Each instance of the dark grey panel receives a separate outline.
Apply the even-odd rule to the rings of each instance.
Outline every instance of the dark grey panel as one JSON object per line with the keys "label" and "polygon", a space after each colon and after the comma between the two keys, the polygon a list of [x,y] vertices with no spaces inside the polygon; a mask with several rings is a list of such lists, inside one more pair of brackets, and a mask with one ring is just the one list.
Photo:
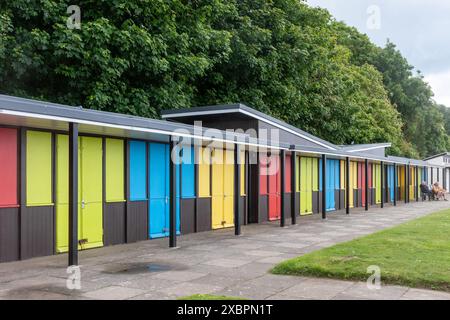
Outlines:
{"label": "dark grey panel", "polygon": [[[255,164],[249,164],[249,170],[250,178],[249,176],[248,196],[249,204],[248,223],[258,223],[259,217],[259,209],[258,205],[259,195],[259,185],[258,166]],[[252,155],[252,153],[249,153],[249,159]]]}
{"label": "dark grey panel", "polygon": [[312,194],[312,207],[313,213],[318,213],[319,211],[319,192],[317,191],[313,191]]}
{"label": "dark grey panel", "polygon": [[245,196],[240,196],[239,202],[240,212],[240,221],[241,225],[246,225],[247,223],[247,197]]}
{"label": "dark grey panel", "polygon": [[322,211],[322,197],[323,193],[322,191],[318,191],[318,213],[321,213]]}
{"label": "dark grey panel", "polygon": [[354,193],[353,197],[354,207],[358,207],[359,205],[359,193],[357,189],[354,189],[353,192]]}
{"label": "dark grey panel", "polygon": [[291,216],[291,205],[292,193],[286,193],[284,198],[285,212],[285,218],[290,218]]}
{"label": "dark grey panel", "polygon": [[295,194],[295,213],[298,217],[299,214],[300,208],[300,194],[301,193],[297,192]]}
{"label": "dark grey panel", "polygon": [[212,222],[211,217],[211,198],[197,198],[197,232],[209,231],[212,227],[211,226]]}
{"label": "dark grey panel", "polygon": [[358,189],[358,207],[362,207],[363,206],[362,201],[362,189]]}
{"label": "dark grey panel", "polygon": [[340,191],[339,189],[335,189],[334,195],[335,199],[335,210],[339,210],[340,208]]}
{"label": "dark grey panel", "polygon": [[339,192],[339,205],[340,203],[339,209],[345,209],[345,189],[341,189]]}
{"label": "dark grey panel", "polygon": [[19,223],[19,208],[0,208],[0,262],[16,261],[20,259],[19,252],[20,232]]}
{"label": "dark grey panel", "polygon": [[127,204],[127,243],[129,243],[146,240],[148,239],[148,201],[129,201]]}
{"label": "dark grey panel", "polygon": [[266,195],[260,195],[259,198],[259,208],[258,223],[260,223],[268,221],[268,196]]}
{"label": "dark grey panel", "polygon": [[125,212],[126,202],[120,202],[118,203],[105,203],[104,208],[105,208],[104,215],[104,246],[122,244],[126,242],[126,219]]}
{"label": "dark grey panel", "polygon": [[372,199],[371,203],[372,205],[376,205],[376,189],[372,189],[371,192],[371,201]]}
{"label": "dark grey panel", "polygon": [[55,231],[54,226],[54,206],[42,206],[40,207],[22,207],[21,212],[21,223],[22,227],[21,240],[21,259],[26,259],[35,257],[51,255],[54,254],[55,241],[54,236]]}
{"label": "dark grey panel", "polygon": [[[279,140],[283,143],[287,143],[292,144],[304,146],[315,147],[322,147],[319,143],[313,142],[312,139],[306,139],[299,136],[291,133],[287,131],[271,125],[267,123],[262,121],[258,121],[259,127],[259,129],[263,129],[268,130],[267,132],[267,136],[268,140],[271,140],[275,138],[270,136],[271,132],[272,129],[277,130],[279,136]],[[317,139],[313,138],[315,139],[313,140],[319,140]]]}
{"label": "dark grey panel", "polygon": [[181,199],[180,202],[180,207],[181,211],[180,212],[181,234],[185,234],[194,233],[196,228],[195,227],[195,212],[196,200],[195,198],[193,199]]}

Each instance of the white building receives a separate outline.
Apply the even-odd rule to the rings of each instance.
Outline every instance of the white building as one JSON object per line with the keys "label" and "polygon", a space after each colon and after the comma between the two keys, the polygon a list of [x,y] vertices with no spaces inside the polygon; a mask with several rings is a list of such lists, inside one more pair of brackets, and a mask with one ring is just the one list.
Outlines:
{"label": "white building", "polygon": [[449,151],[444,153],[439,154],[423,159],[430,164],[436,167],[428,168],[428,176],[432,183],[437,182],[441,184],[446,190],[450,190],[450,155]]}

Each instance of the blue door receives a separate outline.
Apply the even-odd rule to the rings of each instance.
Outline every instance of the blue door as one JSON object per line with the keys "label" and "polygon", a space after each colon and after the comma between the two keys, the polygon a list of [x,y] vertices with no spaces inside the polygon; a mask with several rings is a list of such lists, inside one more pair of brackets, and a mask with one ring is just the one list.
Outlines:
{"label": "blue door", "polygon": [[394,166],[390,165],[389,167],[388,165],[388,181],[389,193],[390,201],[393,202],[394,200],[394,191],[395,193],[394,186]]}
{"label": "blue door", "polygon": [[[170,207],[170,191],[169,176],[170,160],[169,147],[167,144],[157,143],[150,143],[149,146],[149,237],[152,238],[164,237],[169,235]],[[179,182],[179,165],[176,169],[177,182],[176,187],[177,191],[176,220],[177,233],[179,233],[180,227]]]}
{"label": "blue door", "polygon": [[129,176],[130,184],[130,201],[143,201],[147,200],[147,171],[146,162],[147,158],[146,153],[147,143],[143,141],[129,141],[129,155],[130,167],[129,171],[130,177]]}
{"label": "blue door", "polygon": [[335,197],[336,175],[336,160],[331,160],[327,159],[326,165],[327,165],[326,173],[327,177],[326,184],[326,210],[328,211],[335,210]]}

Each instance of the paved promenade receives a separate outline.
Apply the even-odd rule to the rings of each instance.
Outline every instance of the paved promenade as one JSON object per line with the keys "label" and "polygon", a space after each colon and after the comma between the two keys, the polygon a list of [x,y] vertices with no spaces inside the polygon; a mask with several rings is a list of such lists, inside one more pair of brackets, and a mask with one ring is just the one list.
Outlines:
{"label": "paved promenade", "polygon": [[368,290],[365,283],[311,278],[272,275],[267,272],[278,262],[329,246],[359,237],[450,207],[450,202],[411,202],[410,204],[382,209],[374,207],[367,212],[354,210],[348,217],[341,212],[329,214],[327,220],[322,221],[318,215],[299,218],[298,225],[281,228],[275,223],[244,226],[240,237],[234,236],[233,229],[214,231],[183,236],[178,239],[179,248],[168,249],[168,239],[161,239],[80,252],[81,278],[81,290],[70,290],[66,288],[66,254],[17,262],[0,264],[0,299],[172,299],[197,293],[237,296],[253,299],[450,299],[449,293],[395,286],[384,286],[379,290]]}

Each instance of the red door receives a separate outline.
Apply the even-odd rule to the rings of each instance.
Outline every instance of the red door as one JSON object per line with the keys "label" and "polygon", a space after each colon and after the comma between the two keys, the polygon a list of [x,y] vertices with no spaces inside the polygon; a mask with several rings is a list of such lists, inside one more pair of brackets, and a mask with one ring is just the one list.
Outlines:
{"label": "red door", "polygon": [[17,174],[17,129],[0,128],[0,207],[18,207]]}
{"label": "red door", "polygon": [[268,192],[269,194],[269,220],[276,220],[280,218],[281,200],[281,187],[280,164],[280,159],[278,155],[271,155],[270,162],[268,170],[269,178]]}

